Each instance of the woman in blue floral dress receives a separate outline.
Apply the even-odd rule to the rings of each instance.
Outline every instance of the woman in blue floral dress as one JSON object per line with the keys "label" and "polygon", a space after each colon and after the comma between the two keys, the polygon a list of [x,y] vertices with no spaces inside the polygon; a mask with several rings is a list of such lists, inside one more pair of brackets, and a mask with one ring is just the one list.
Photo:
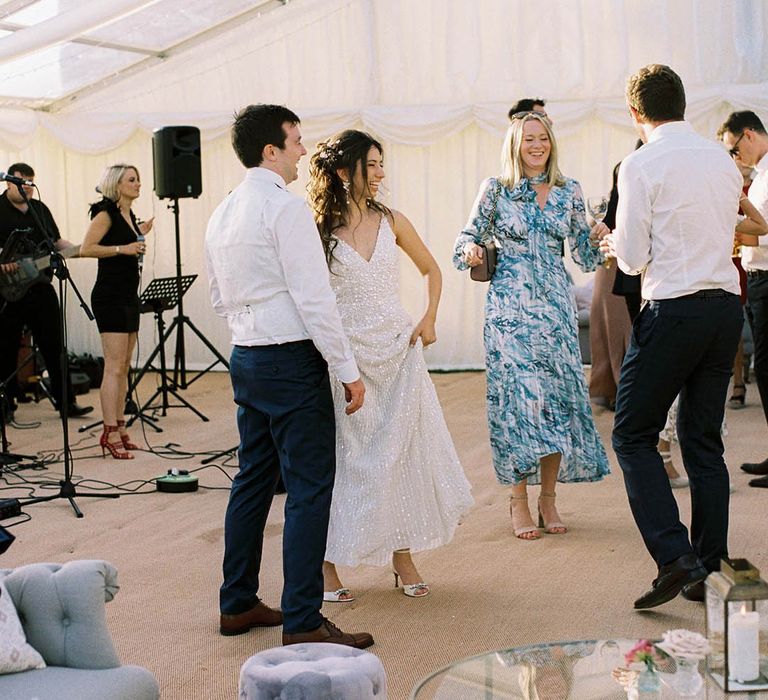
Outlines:
{"label": "woman in blue floral dress", "polygon": [[514,117],[502,149],[502,176],[483,181],[467,225],[456,240],[453,262],[460,271],[480,264],[483,250],[478,245],[489,233],[489,217],[494,216],[491,232],[497,243],[497,266],[489,287],[485,309],[484,341],[486,352],[488,420],[494,467],[499,482],[512,487],[510,510],[516,537],[528,540],[540,538],[527,504],[527,483],[542,485],[538,501],[539,527],[549,534],[564,534],[567,530],[555,507],[555,482],[598,481],[609,473],[608,460],[593,421],[578,345],[576,309],[572,293],[572,282],[562,260],[566,238],[575,262],[585,271],[593,271],[602,261],[596,241],[609,231],[602,223],[590,229],[586,219],[582,193],[577,181],[563,177],[558,170],[556,143],[547,118],[535,112],[523,112]]}

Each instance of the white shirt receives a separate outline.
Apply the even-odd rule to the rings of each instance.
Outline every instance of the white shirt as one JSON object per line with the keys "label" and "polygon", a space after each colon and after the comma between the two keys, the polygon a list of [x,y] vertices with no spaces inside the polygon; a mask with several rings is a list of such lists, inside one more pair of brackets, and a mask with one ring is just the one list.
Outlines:
{"label": "white shirt", "polygon": [[641,292],[644,299],[659,300],[679,297],[705,289],[721,289],[739,294],[738,274],[731,257],[742,179],[737,167],[722,146],[698,135],[686,121],[676,121],[660,125],[652,131],[647,144],[624,159],[620,167],[618,181],[619,199],[614,240],[619,267],[627,274],[638,274],[645,271]]}
{"label": "white shirt", "polygon": [[282,177],[267,168],[253,168],[248,170],[242,183],[230,193],[216,209],[209,221],[205,239],[205,255],[212,305],[218,315],[227,317],[233,345],[242,346],[269,345],[311,339],[327,362],[332,373],[343,382],[355,382],[360,375],[348,340],[343,330],[319,235],[308,206],[302,199],[287,191]]}
{"label": "white shirt", "polygon": [[[768,219],[768,153],[766,153],[755,167],[756,173],[748,192],[748,198],[764,218]],[[768,235],[763,235],[758,238],[759,246],[742,246],[741,253],[743,267],[748,270],[768,270]]]}

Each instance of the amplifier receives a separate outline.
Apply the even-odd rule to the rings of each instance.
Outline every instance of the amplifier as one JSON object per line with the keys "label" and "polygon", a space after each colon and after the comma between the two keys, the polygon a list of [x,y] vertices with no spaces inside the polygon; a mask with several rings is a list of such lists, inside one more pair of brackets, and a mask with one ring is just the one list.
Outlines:
{"label": "amplifier", "polygon": [[18,499],[0,499],[0,520],[2,520],[18,516],[21,514],[21,506]]}

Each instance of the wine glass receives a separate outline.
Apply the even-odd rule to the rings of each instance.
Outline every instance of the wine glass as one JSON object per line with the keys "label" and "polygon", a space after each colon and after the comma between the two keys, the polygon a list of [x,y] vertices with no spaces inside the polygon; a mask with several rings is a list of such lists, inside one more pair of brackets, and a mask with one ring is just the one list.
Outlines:
{"label": "wine glass", "polygon": [[606,215],[608,207],[608,197],[604,196],[588,197],[587,204],[588,210],[593,219],[597,222],[602,222]]}
{"label": "wine glass", "polygon": [[[590,214],[595,221],[599,223],[603,221],[607,213],[609,198],[605,196],[594,196],[587,199],[587,207]],[[607,260],[603,265],[607,269],[611,267],[611,261]]]}

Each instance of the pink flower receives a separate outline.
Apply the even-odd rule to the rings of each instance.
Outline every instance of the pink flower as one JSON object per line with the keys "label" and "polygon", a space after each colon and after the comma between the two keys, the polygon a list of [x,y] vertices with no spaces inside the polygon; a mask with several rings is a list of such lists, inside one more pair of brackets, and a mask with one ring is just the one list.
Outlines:
{"label": "pink flower", "polygon": [[639,641],[625,656],[626,664],[639,663],[644,663],[649,671],[654,671],[656,662],[661,660],[662,656],[653,644],[649,641],[644,639]]}

